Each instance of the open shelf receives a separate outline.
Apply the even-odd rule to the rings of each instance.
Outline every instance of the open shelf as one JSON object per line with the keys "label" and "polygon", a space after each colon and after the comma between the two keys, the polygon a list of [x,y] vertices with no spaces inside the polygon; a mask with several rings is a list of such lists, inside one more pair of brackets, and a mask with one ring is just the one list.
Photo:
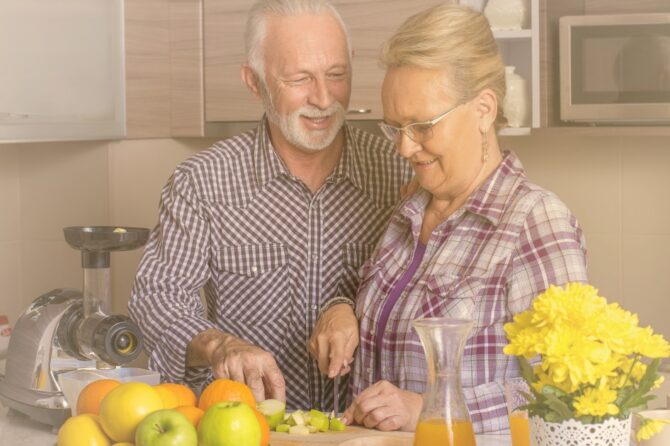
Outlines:
{"label": "open shelf", "polygon": [[511,127],[507,127],[500,130],[499,135],[500,136],[523,136],[531,134],[531,128],[529,127],[523,127],[515,128]]}
{"label": "open shelf", "polygon": [[532,35],[532,29],[523,29],[521,30],[493,30],[493,35],[495,39],[501,41],[508,40],[512,40],[531,39]]}

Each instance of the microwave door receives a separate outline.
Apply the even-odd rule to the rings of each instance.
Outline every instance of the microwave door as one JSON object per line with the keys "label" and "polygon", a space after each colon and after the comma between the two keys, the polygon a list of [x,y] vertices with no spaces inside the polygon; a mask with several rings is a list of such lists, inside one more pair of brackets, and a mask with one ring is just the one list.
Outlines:
{"label": "microwave door", "polygon": [[561,30],[561,119],[568,121],[617,124],[636,123],[665,123],[670,121],[670,14],[666,23],[616,23],[618,16],[606,23],[594,24],[571,25],[567,30]]}

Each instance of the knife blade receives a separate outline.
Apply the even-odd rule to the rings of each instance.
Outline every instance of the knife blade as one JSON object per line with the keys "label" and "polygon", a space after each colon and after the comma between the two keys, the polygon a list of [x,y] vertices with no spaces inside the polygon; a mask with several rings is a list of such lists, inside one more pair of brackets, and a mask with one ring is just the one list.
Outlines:
{"label": "knife blade", "polygon": [[340,376],[339,374],[334,377],[333,385],[334,401],[334,414],[335,418],[339,418],[339,384]]}

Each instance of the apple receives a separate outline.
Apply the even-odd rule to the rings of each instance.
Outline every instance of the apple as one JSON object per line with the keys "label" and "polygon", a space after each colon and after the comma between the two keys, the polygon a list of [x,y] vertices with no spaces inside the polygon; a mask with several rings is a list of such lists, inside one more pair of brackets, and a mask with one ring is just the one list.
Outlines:
{"label": "apple", "polygon": [[108,436],[116,442],[133,442],[135,438],[135,430],[142,420],[151,413],[164,408],[163,403],[157,391],[148,384],[140,382],[128,382],[120,385],[111,390],[103,399],[100,406],[100,418],[102,427]]}
{"label": "apple", "polygon": [[197,431],[191,422],[182,414],[176,410],[168,409],[163,409],[150,414],[138,425],[135,435],[135,446],[197,446],[198,441],[197,436]]}
{"label": "apple", "polygon": [[253,409],[245,403],[237,401],[223,401],[210,407],[201,418],[198,428],[198,446],[258,446],[261,441],[261,428]]}
{"label": "apple", "polygon": [[285,402],[275,399],[267,399],[262,401],[257,404],[257,408],[265,417],[270,429],[275,430],[277,426],[281,423],[284,417],[286,405]]}
{"label": "apple", "polygon": [[91,414],[83,414],[68,418],[58,431],[58,446],[110,446],[111,442],[102,429],[100,425],[98,416]]}

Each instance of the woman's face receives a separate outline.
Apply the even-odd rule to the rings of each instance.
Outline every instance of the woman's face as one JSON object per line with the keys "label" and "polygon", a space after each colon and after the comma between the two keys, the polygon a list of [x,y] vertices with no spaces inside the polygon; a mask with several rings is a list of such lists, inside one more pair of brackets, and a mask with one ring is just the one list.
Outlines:
{"label": "woman's face", "polygon": [[455,95],[449,91],[444,71],[405,66],[388,69],[383,83],[382,94],[384,122],[396,127],[401,127],[412,123],[433,120],[453,107],[457,107],[432,127],[432,138],[419,143],[411,139],[403,132],[397,141],[397,148],[401,156],[410,161],[420,185],[436,197],[450,200],[471,192],[470,188],[482,169],[482,138],[476,113],[476,101],[470,101],[459,105]]}

